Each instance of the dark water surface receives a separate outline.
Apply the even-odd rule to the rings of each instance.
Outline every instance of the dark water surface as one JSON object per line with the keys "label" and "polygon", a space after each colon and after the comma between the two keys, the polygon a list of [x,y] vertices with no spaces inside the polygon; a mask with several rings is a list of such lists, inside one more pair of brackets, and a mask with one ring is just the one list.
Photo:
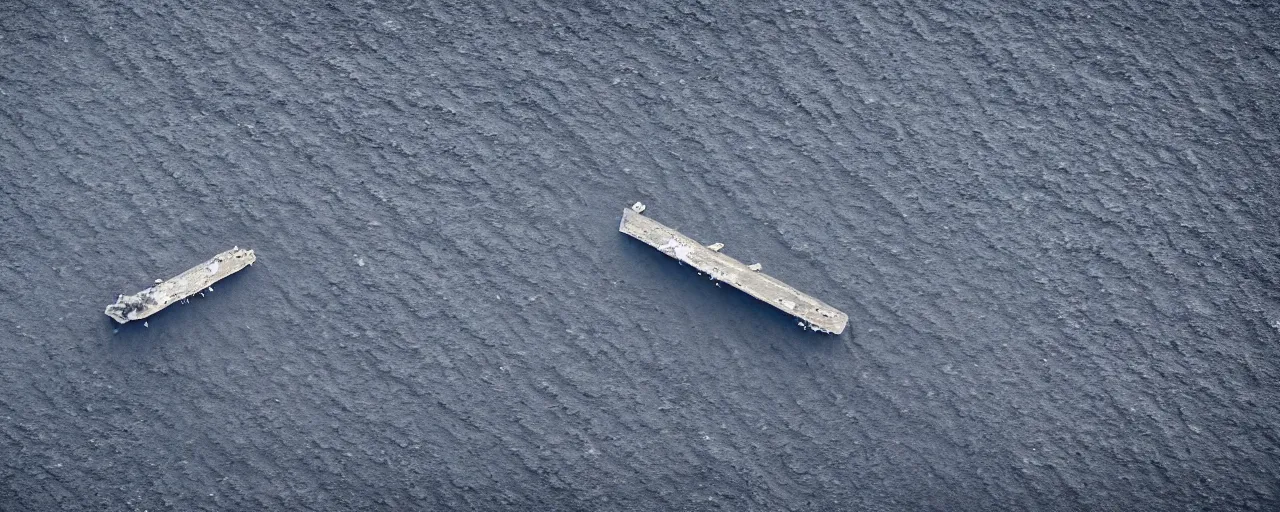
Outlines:
{"label": "dark water surface", "polygon": [[[498,7],[411,1],[373,2],[47,2],[0,0],[0,485],[0,510],[311,510],[436,508],[534,510],[975,510],[998,509],[1215,510],[1280,508],[1280,10],[1273,2],[912,2],[494,2]],[[850,313],[850,328],[839,338],[804,332],[788,316],[714,284],[615,230],[621,209],[639,199],[656,219],[706,241]],[[257,249],[260,263],[216,286],[213,293],[116,332],[103,306],[235,245]]]}

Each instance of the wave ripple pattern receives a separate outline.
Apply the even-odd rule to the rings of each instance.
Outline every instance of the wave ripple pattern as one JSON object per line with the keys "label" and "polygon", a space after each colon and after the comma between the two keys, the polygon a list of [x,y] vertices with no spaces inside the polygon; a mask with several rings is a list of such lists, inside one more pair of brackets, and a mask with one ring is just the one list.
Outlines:
{"label": "wave ripple pattern", "polygon": [[[1180,510],[1280,510],[1280,60],[1280,9],[1275,2],[885,1],[608,2],[264,1],[126,2],[0,1],[0,385],[0,510]],[[815,337],[783,313],[714,283],[616,231],[619,210],[639,200],[669,224],[839,308],[851,316],[845,335]],[[102,306],[233,245],[256,249],[259,263],[141,325],[114,326]]]}

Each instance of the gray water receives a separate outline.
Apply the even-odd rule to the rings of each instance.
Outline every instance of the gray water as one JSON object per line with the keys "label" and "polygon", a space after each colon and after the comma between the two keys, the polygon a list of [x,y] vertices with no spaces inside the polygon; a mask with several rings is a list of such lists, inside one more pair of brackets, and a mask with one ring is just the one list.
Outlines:
{"label": "gray water", "polygon": [[[1259,510],[1280,508],[1280,127],[1280,9],[1273,3],[912,2],[697,3],[495,2],[503,7],[417,2],[138,2],[134,5],[0,1],[0,394],[0,510],[556,510]],[[838,338],[804,331],[789,316],[712,282],[615,230],[621,210],[636,200],[649,204],[648,214],[767,272],[849,313],[849,329]],[[259,263],[215,286],[214,293],[119,328],[101,312],[114,298],[175,274],[233,245],[257,249]]]}

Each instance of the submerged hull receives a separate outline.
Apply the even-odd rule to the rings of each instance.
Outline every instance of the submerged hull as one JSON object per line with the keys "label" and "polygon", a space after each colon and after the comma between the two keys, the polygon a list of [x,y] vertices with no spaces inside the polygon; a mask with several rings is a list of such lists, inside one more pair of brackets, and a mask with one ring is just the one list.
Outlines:
{"label": "submerged hull", "polygon": [[728,284],[806,322],[808,327],[821,332],[836,334],[842,333],[848,321],[847,314],[776,279],[760,272],[758,264],[749,266],[733,258],[718,252],[722,244],[704,245],[660,223],[642,215],[643,205],[638,204],[632,208],[624,209],[619,231],[635,238],[682,262],[710,275],[714,279]]}
{"label": "submerged hull", "polygon": [[252,264],[257,259],[254,251],[237,248],[219,254],[208,260],[166,281],[160,282],[134,295],[120,296],[116,303],[107,306],[105,313],[120,323],[147,318],[171,304],[200,292],[220,280]]}

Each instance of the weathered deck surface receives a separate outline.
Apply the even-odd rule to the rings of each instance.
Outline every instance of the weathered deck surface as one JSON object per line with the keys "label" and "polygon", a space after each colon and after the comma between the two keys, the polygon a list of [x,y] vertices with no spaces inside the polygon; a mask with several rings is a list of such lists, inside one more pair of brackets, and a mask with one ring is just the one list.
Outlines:
{"label": "weathered deck surface", "polygon": [[840,335],[849,320],[845,313],[770,276],[754,270],[737,260],[705,246],[671,228],[649,218],[632,208],[626,208],[618,230],[708,274],[711,278],[731,285],[808,323],[809,327],[818,331]]}
{"label": "weathered deck surface", "polygon": [[133,295],[119,297],[116,303],[107,306],[105,313],[120,323],[146,318],[163,309],[173,303],[200,292],[220,280],[250,265],[257,259],[253,250],[241,249],[237,247],[219,254],[208,260],[166,281],[157,284]]}

